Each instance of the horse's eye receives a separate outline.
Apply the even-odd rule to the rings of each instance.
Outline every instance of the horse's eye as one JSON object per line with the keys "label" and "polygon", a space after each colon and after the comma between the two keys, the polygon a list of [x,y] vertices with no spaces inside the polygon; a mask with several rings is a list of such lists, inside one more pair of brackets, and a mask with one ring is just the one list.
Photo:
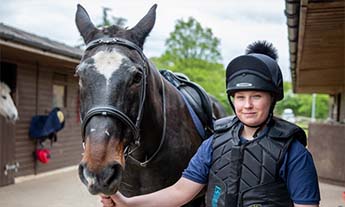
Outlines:
{"label": "horse's eye", "polygon": [[133,79],[133,83],[139,83],[141,81],[142,77],[142,73],[140,72],[138,72],[134,75]]}
{"label": "horse's eye", "polygon": [[6,96],[2,95],[2,98],[6,100],[8,98]]}

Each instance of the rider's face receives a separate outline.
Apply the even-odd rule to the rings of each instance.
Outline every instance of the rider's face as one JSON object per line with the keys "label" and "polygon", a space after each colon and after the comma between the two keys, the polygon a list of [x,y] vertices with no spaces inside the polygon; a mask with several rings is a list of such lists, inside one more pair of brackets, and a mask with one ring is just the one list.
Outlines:
{"label": "rider's face", "polygon": [[236,114],[240,121],[245,124],[251,126],[256,126],[261,124],[265,121],[268,116],[272,99],[270,93],[261,91],[239,91],[234,94],[234,99],[233,101],[236,112]]}

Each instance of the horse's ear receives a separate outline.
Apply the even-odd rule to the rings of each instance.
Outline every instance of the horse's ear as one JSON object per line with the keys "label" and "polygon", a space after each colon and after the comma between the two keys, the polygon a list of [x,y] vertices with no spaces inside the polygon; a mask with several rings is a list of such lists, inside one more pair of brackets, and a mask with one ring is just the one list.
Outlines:
{"label": "horse's ear", "polygon": [[135,43],[142,48],[146,38],[151,31],[155,23],[156,16],[156,12],[157,4],[154,4],[145,16],[130,30],[134,38]]}
{"label": "horse's ear", "polygon": [[77,27],[86,44],[92,40],[93,36],[98,30],[93,24],[86,10],[79,4],[78,3],[77,8],[75,19]]}

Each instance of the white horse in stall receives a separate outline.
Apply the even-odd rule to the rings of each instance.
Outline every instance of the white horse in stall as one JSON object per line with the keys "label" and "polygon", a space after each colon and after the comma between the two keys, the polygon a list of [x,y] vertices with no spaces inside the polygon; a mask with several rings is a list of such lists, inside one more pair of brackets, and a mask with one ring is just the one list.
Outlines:
{"label": "white horse in stall", "polygon": [[4,82],[0,82],[0,114],[10,121],[16,121],[18,118],[18,112],[16,106],[15,106],[10,94],[10,89]]}

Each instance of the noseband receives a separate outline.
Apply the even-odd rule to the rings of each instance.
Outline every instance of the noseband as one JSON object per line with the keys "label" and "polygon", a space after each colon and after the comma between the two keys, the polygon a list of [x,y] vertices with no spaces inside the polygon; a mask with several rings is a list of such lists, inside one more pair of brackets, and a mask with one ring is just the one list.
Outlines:
{"label": "noseband", "polygon": [[140,145],[140,124],[142,119],[143,113],[143,109],[145,101],[146,95],[147,75],[147,71],[149,68],[149,64],[147,59],[143,53],[141,48],[132,42],[125,39],[119,38],[107,38],[97,39],[90,42],[86,47],[85,51],[100,45],[119,45],[127,47],[136,50],[141,57],[144,61],[145,65],[141,70],[143,77],[142,75],[140,94],[140,99],[138,113],[135,123],[124,113],[112,106],[97,106],[90,109],[82,120],[81,128],[82,132],[83,146],[85,145],[85,133],[86,127],[91,118],[95,116],[108,116],[119,120],[130,128],[133,136],[134,144],[135,145],[134,149],[129,149],[131,144],[127,145],[125,151],[125,156],[131,158],[137,164],[144,167],[157,155],[161,148],[163,144],[165,138],[166,124],[166,118],[165,95],[164,83],[161,77],[163,95],[163,119],[164,119],[162,136],[160,144],[158,148],[148,160],[147,158],[144,162],[140,162],[131,155]]}

